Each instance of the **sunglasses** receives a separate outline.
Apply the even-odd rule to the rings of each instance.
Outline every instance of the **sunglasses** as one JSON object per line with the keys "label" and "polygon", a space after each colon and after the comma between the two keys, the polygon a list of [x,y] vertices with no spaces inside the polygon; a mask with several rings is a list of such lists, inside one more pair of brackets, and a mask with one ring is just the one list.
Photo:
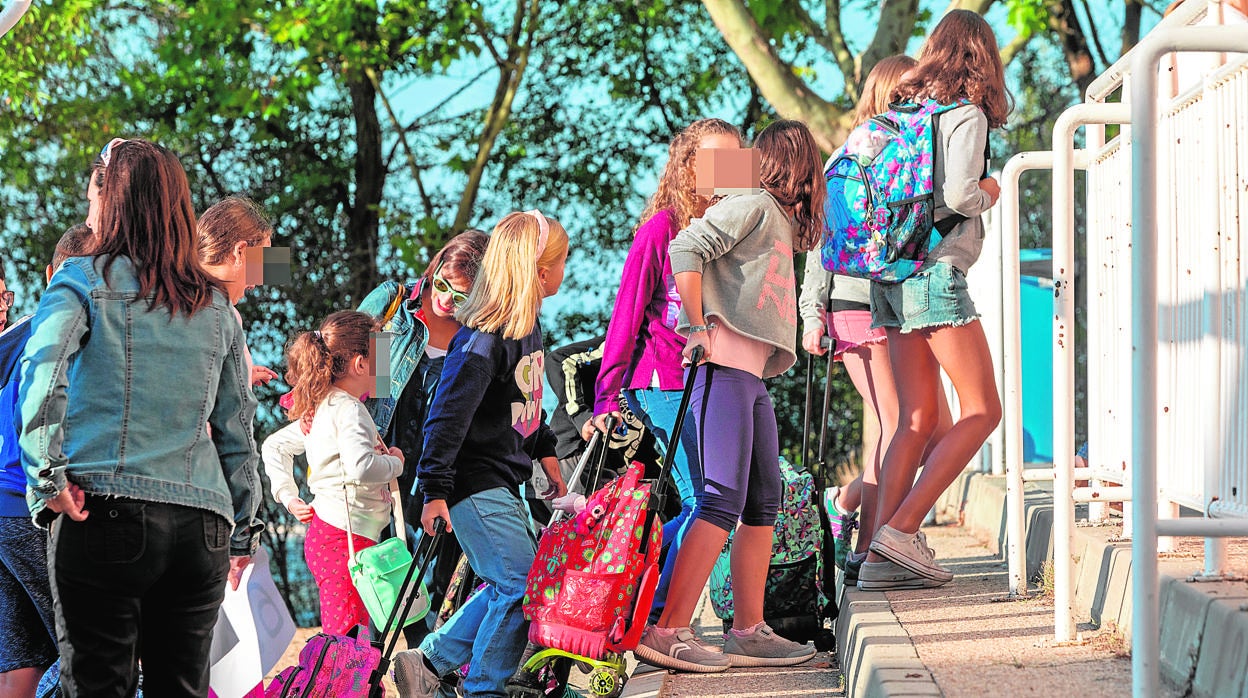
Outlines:
{"label": "sunglasses", "polygon": [[454,305],[457,308],[461,307],[468,299],[468,293],[458,291],[452,288],[450,284],[440,273],[445,260],[442,260],[434,271],[432,277],[433,287],[436,292],[442,294],[450,294]]}

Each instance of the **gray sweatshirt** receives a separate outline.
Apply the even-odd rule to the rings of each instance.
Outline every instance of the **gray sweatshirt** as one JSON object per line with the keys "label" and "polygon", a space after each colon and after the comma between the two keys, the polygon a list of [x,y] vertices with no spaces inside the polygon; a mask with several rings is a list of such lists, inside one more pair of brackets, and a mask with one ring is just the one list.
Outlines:
{"label": "gray sweatshirt", "polygon": [[[692,271],[702,273],[703,316],[715,315],[719,321],[737,333],[775,347],[764,368],[764,379],[781,374],[795,363],[797,316],[793,257],[795,228],[791,219],[769,193],[726,196],[678,233],[668,247],[673,274]],[[686,336],[690,322],[682,309],[677,330]]]}
{"label": "gray sweatshirt", "polygon": [[[870,303],[870,283],[868,279],[832,274],[823,267],[820,251],[817,247],[806,255],[803,282],[798,304],[802,320],[804,333],[820,327],[826,296],[835,301],[845,301],[866,304]],[[829,296],[828,289],[830,284],[832,288]]]}
{"label": "gray sweatshirt", "polygon": [[937,221],[955,213],[968,217],[946,234],[919,270],[928,268],[937,262],[947,262],[965,274],[980,255],[984,236],[984,228],[980,215],[991,207],[992,201],[988,194],[979,188],[978,183],[985,168],[984,152],[988,131],[988,122],[982,111],[974,105],[967,105],[942,114],[938,119],[934,179],[936,211],[934,216]]}

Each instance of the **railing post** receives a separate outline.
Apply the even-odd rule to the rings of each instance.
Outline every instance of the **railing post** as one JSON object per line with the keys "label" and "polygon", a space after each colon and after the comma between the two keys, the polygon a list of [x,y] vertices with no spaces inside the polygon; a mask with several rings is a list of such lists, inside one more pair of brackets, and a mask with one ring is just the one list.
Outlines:
{"label": "railing post", "polygon": [[[1159,574],[1155,555],[1158,535],[1157,506],[1156,400],[1157,394],[1157,223],[1157,66],[1161,56],[1174,51],[1214,51],[1243,52],[1248,45],[1248,25],[1163,29],[1150,35],[1134,49],[1131,65],[1132,179],[1132,338],[1134,348],[1132,366],[1132,443],[1133,473],[1132,606],[1132,660],[1133,694],[1152,697],[1159,694],[1160,631]],[[1168,522],[1167,533],[1174,533],[1173,522]]]}
{"label": "railing post", "polygon": [[1075,382],[1075,348],[1074,237],[1074,132],[1083,124],[1126,123],[1130,114],[1128,105],[1085,103],[1067,109],[1058,119],[1054,128],[1054,155],[1052,199],[1053,221],[1053,275],[1055,294],[1054,306],[1053,437],[1055,480],[1053,523],[1054,560],[1055,640],[1060,642],[1073,640],[1074,568],[1071,553],[1071,542],[1074,526],[1073,482]]}

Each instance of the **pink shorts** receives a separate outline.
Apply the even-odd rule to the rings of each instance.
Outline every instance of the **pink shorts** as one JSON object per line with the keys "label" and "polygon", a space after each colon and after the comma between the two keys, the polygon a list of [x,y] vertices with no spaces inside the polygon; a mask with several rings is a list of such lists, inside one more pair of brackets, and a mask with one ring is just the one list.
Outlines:
{"label": "pink shorts", "polygon": [[870,310],[842,310],[828,313],[825,320],[829,336],[835,340],[836,346],[834,356],[839,359],[843,353],[858,346],[881,342],[887,339],[886,331],[882,328],[871,328],[872,316]]}

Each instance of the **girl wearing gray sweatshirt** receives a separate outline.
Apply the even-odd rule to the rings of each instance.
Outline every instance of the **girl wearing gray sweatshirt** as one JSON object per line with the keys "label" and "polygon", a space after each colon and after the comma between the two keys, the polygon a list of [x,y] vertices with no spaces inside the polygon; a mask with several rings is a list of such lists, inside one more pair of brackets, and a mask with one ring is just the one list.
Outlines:
{"label": "girl wearing gray sweatshirt", "polygon": [[[691,368],[694,389],[691,411],[697,429],[699,458],[703,468],[704,490],[675,563],[666,605],[657,623],[647,628],[635,654],[654,665],[682,671],[719,672],[731,666],[784,666],[802,663],[814,655],[816,649],[778,637],[763,620],[763,601],[774,523],[782,495],[776,417],[764,380],[787,371],[796,360],[797,318],[793,254],[810,249],[822,234],[824,189],[819,150],[804,123],[778,120],[761,133],[755,145],[759,152],[761,192],[727,196],[681,230],[669,245],[669,257],[683,309],[677,331],[687,336],[686,361],[696,346],[704,350],[705,363]],[[734,620],[721,653],[702,646],[689,627],[697,599],[728,536],[740,520],[732,549]]]}
{"label": "girl wearing gray sweatshirt", "polygon": [[[945,105],[965,100],[970,103],[942,114],[937,125],[934,176],[937,220],[956,214],[966,217],[945,236],[914,275],[899,283],[871,282],[872,327],[885,327],[899,405],[899,421],[881,465],[876,514],[877,529],[859,573],[859,588],[882,589],[919,585],[938,586],[952,580],[952,573],[935,563],[935,555],[919,528],[928,511],[1000,421],[1001,411],[986,338],[967,290],[965,274],[979,255],[985,230],[979,215],[996,203],[1000,189],[995,179],[985,176],[985,147],[989,128],[1002,127],[1011,108],[996,41],[990,26],[976,13],[957,9],[947,14],[932,32],[920,52],[919,63],[894,90],[895,99],[917,102],[933,100]],[[939,374],[943,367],[959,396],[960,418],[947,432],[934,438],[942,395]],[[930,451],[919,480],[913,479],[926,446]]]}

